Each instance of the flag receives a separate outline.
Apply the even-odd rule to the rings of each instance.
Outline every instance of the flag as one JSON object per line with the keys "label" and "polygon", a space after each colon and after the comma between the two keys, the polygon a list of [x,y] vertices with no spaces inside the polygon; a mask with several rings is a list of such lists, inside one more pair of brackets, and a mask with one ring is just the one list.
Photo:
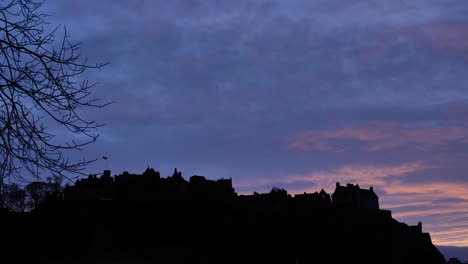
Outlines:
{"label": "flag", "polygon": [[107,160],[109,158],[106,156],[102,156],[102,159]]}

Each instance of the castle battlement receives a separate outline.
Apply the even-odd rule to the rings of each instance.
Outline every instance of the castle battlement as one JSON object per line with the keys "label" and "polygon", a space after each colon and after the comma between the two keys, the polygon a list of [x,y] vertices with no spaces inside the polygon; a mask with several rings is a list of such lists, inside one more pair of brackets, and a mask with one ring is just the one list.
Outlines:
{"label": "castle battlement", "polygon": [[357,183],[356,185],[350,184],[345,185],[347,186],[343,186],[337,181],[335,191],[332,196],[332,202],[335,206],[340,207],[356,208],[365,209],[379,209],[378,196],[374,193],[373,186],[368,189],[361,189]]}

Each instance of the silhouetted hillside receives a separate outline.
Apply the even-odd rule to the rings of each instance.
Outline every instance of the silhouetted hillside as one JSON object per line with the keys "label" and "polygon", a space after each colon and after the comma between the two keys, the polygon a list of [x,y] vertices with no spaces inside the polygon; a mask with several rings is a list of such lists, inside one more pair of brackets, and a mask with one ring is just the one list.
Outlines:
{"label": "silhouetted hillside", "polygon": [[208,180],[201,176],[192,176],[187,182],[176,169],[171,177],[161,178],[159,172],[149,168],[140,176],[127,173],[113,177],[106,170],[101,178],[91,174],[90,178],[77,181],[75,185],[65,188],[63,198],[44,201],[37,209],[29,213],[2,212],[0,220],[3,227],[8,227],[1,239],[6,243],[6,255],[13,261],[28,261],[50,263],[285,263],[445,263],[444,258],[431,242],[430,234],[422,232],[422,226],[409,226],[393,219],[390,211],[379,209],[378,197],[372,188],[363,190],[357,185],[337,183],[336,190],[331,196],[324,191],[291,196],[286,190],[275,188],[269,193],[255,193],[251,195],[237,195],[232,187],[232,179]]}

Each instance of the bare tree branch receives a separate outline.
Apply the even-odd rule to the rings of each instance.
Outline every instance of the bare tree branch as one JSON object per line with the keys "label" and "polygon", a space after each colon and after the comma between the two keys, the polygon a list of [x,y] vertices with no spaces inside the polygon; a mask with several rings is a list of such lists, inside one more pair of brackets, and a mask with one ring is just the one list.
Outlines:
{"label": "bare tree branch", "polygon": [[[85,108],[101,108],[108,105],[90,97],[95,83],[90,83],[86,80],[80,80],[84,72],[90,69],[101,69],[105,64],[90,65],[85,58],[81,58],[79,43],[72,43],[65,27],[57,27],[49,32],[44,30],[46,16],[38,11],[44,1],[32,0],[12,0],[0,2],[0,178],[0,191],[5,179],[20,181],[25,181],[24,173],[38,178],[46,171],[54,175],[79,175],[92,160],[71,161],[66,155],[69,151],[78,150],[98,139],[97,129],[102,125],[86,119],[78,111]],[[72,139],[65,142],[56,141],[57,134],[48,125],[61,127],[65,133],[71,134]]]}

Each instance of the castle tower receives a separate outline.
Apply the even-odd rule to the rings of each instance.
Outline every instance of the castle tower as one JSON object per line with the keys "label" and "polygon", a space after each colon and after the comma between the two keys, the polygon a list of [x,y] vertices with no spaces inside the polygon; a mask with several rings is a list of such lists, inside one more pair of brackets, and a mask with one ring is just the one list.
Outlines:
{"label": "castle tower", "polygon": [[374,192],[372,187],[368,190],[359,188],[359,185],[348,184],[345,186],[341,186],[339,182],[337,182],[335,191],[332,195],[332,204],[339,207],[357,208],[366,209],[379,209],[378,196]]}

